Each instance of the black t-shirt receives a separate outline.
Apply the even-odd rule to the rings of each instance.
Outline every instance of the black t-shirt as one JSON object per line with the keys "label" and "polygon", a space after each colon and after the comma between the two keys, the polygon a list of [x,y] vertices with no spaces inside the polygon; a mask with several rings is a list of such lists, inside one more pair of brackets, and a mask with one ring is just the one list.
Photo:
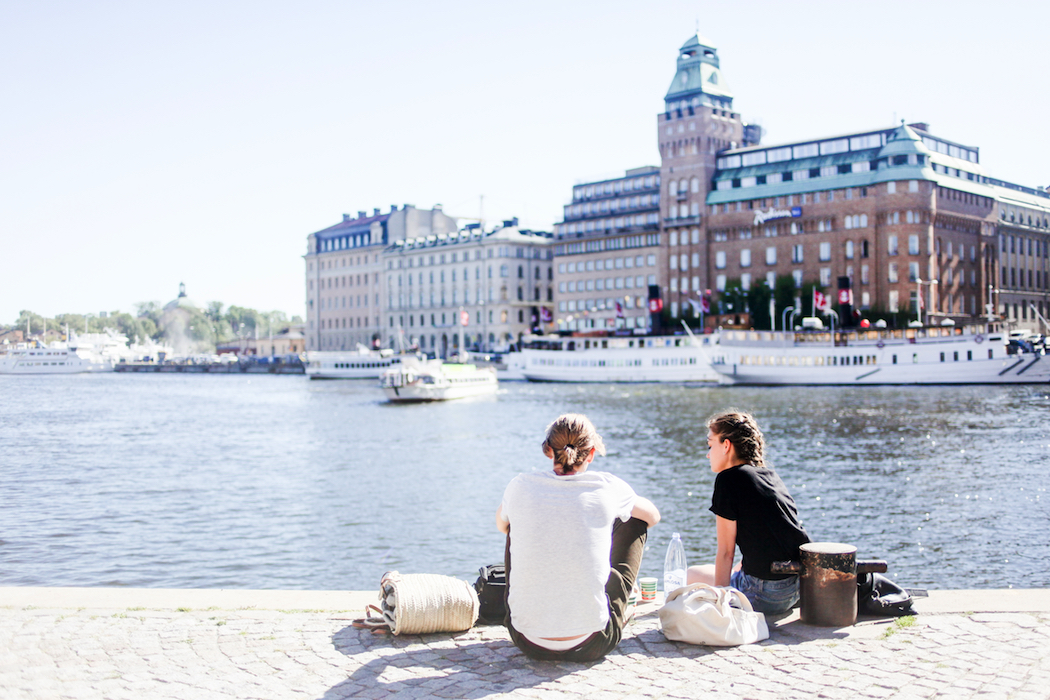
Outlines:
{"label": "black t-shirt", "polygon": [[770,573],[771,561],[798,560],[798,547],[810,541],[799,520],[796,506],[785,485],[772,468],[742,465],[722,471],[716,475],[710,510],[717,515],[737,523],[736,543],[742,553],[742,568],[745,573],[758,578],[769,580],[784,579],[787,575]]}

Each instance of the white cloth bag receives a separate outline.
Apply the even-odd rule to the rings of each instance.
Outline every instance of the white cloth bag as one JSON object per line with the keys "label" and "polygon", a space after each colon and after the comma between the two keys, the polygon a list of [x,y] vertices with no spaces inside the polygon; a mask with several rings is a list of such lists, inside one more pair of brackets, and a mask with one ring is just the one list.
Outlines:
{"label": "white cloth bag", "polygon": [[755,611],[743,593],[732,587],[716,587],[702,583],[696,583],[673,590],[659,611],[662,632],[670,640],[710,646],[733,646],[758,642],[769,638],[769,632],[764,615]]}

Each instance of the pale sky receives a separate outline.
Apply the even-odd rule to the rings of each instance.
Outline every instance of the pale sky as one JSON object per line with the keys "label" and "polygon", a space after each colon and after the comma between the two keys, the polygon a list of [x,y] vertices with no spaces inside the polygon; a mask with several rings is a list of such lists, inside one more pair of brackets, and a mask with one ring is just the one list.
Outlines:
{"label": "pale sky", "polygon": [[22,308],[49,315],[134,309],[136,301],[169,301],[184,281],[191,299],[304,314],[303,270],[306,236],[359,211],[408,203],[466,217],[484,216],[489,223],[517,215],[524,226],[550,231],[576,182],[614,176],[629,168],[658,163],[656,120],[674,72],[678,48],[697,28],[718,48],[722,69],[743,119],[764,125],[766,145],[889,126],[902,119],[928,122],[934,134],[978,148],[988,175],[1034,187],[1050,185],[1050,143],[1047,139],[1050,11],[1045,2],[617,2],[193,2],[65,2],[0,0],[0,322],[12,323]]}

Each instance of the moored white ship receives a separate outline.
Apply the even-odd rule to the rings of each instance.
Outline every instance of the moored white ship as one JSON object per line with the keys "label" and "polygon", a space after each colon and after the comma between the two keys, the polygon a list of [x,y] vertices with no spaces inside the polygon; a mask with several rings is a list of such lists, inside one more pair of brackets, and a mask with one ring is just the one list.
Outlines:
{"label": "moored white ship", "polygon": [[72,349],[62,344],[56,343],[49,346],[36,347],[27,343],[20,343],[0,353],[0,374],[71,374],[89,372],[105,372],[113,370],[113,363],[108,359],[87,351]]}
{"label": "moored white ship", "polygon": [[1050,358],[1032,347],[1008,342],[1007,333],[983,326],[944,326],[885,330],[815,331],[786,332],[728,330],[716,333],[710,354],[713,368],[736,384],[761,385],[820,385],[1033,384],[1050,382]]}
{"label": "moored white ship", "polygon": [[393,402],[413,402],[446,400],[493,394],[498,390],[498,383],[495,369],[491,367],[480,368],[472,364],[444,362],[440,360],[425,360],[406,356],[400,364],[385,371],[380,378],[380,385],[389,400]]}
{"label": "moored white ship", "polygon": [[387,370],[400,364],[403,356],[391,350],[373,351],[359,345],[357,351],[311,351],[306,353],[305,374],[312,379],[377,379]]}
{"label": "moored white ship", "polygon": [[710,348],[710,336],[638,336],[634,337],[558,338],[536,338],[527,343],[520,354],[524,364],[523,374],[526,380],[552,382],[666,382],[679,383],[702,382],[718,383],[722,377],[712,369],[706,348]]}

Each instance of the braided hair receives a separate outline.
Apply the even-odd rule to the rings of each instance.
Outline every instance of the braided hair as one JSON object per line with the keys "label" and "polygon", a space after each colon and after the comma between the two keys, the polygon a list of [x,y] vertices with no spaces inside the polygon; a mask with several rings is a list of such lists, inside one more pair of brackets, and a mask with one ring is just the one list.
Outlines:
{"label": "braided hair", "polygon": [[737,456],[746,463],[758,467],[765,467],[764,456],[765,441],[754,417],[744,411],[730,410],[713,416],[707,423],[708,430],[722,440],[728,439],[735,448]]}
{"label": "braided hair", "polygon": [[575,473],[585,463],[593,448],[599,455],[605,455],[606,451],[602,439],[588,418],[581,414],[564,414],[553,421],[548,427],[542,445],[544,455],[554,460],[554,471],[561,476]]}

